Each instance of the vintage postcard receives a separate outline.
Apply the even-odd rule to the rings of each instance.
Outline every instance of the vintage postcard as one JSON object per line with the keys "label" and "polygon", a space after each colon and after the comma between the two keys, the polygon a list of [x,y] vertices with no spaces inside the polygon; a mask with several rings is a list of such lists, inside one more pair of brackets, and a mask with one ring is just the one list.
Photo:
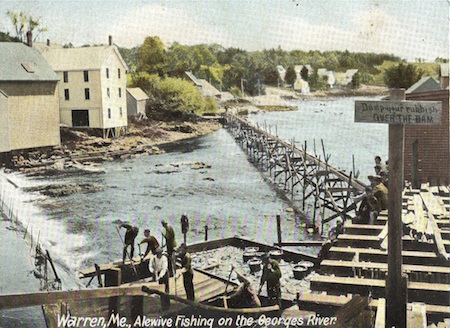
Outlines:
{"label": "vintage postcard", "polygon": [[293,0],[11,1],[0,1],[0,261],[0,327],[446,327],[450,325],[450,253],[449,1]]}

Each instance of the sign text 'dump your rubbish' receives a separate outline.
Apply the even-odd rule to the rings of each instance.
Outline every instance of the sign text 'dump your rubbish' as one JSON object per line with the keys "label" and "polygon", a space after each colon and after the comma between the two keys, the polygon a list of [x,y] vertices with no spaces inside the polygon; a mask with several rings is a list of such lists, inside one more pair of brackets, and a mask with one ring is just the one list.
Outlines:
{"label": "sign text 'dump your rubbish'", "polygon": [[412,124],[420,124],[433,125],[441,123],[441,119],[442,107],[441,102],[435,101],[355,101],[355,122],[377,123],[398,124],[403,124],[407,125]]}

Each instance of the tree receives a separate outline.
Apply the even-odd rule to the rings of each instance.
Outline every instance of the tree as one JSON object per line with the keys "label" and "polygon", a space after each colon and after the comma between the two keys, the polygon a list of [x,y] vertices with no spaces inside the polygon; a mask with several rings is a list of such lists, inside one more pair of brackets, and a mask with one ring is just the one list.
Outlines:
{"label": "tree", "polygon": [[357,89],[359,88],[361,81],[360,83],[361,78],[360,80],[360,74],[361,73],[357,72],[353,75],[351,82],[350,83],[352,89]]}
{"label": "tree", "polygon": [[28,31],[32,32],[37,31],[34,36],[35,41],[40,34],[49,30],[45,27],[41,26],[40,19],[36,19],[31,16],[26,14],[22,11],[18,12],[8,11],[7,14],[11,20],[11,21],[14,26],[16,33],[16,37],[22,41],[25,41],[25,33]]}
{"label": "tree", "polygon": [[297,79],[297,74],[293,66],[289,66],[287,69],[286,73],[285,78],[286,83],[290,85],[293,85]]}
{"label": "tree", "polygon": [[304,65],[300,73],[302,79],[306,81],[308,81],[308,74],[309,72],[307,67],[305,66]]}
{"label": "tree", "polygon": [[24,30],[26,26],[28,19],[25,13],[21,11],[17,13],[18,12],[7,11],[7,14],[11,20],[11,21],[15,28],[16,33],[16,37],[20,39],[22,41],[24,41]]}
{"label": "tree", "polygon": [[147,116],[157,119],[168,120],[174,119],[179,120],[188,120],[196,116],[193,114],[202,114],[206,111],[214,113],[217,109],[217,105],[213,101],[204,99],[198,89],[191,83],[183,79],[166,77],[162,78],[155,74],[150,74],[142,72],[137,74],[133,75],[131,85],[143,89],[149,95],[149,99],[146,112]]}
{"label": "tree", "polygon": [[390,88],[403,88],[407,89],[408,88],[415,83],[420,79],[423,73],[421,69],[417,69],[414,65],[410,64],[406,65],[402,62],[395,66],[395,65],[385,70],[384,80],[385,84]]}
{"label": "tree", "polygon": [[147,37],[144,42],[140,49],[139,54],[139,69],[146,72],[150,74],[157,74],[160,76],[164,76],[166,64],[166,52],[164,44],[158,36],[152,37]]}

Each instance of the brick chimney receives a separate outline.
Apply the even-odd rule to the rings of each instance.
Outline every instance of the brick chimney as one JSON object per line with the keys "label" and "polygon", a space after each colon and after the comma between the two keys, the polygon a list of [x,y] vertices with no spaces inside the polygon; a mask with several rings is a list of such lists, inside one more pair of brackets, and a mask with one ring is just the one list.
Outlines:
{"label": "brick chimney", "polygon": [[109,35],[109,46],[112,46],[112,37],[113,36]]}
{"label": "brick chimney", "polygon": [[27,31],[26,35],[27,37],[27,45],[30,47],[32,47],[32,33],[31,31]]}

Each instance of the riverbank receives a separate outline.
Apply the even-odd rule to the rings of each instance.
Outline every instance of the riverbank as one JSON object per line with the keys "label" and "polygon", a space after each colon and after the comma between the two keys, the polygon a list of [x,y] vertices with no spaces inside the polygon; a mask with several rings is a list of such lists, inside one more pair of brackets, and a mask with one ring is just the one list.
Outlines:
{"label": "riverbank", "polygon": [[307,100],[342,97],[352,97],[363,96],[380,97],[389,95],[389,90],[387,87],[383,86],[366,85],[362,84],[359,88],[355,89],[345,88],[337,88],[322,90],[317,90],[307,94],[302,94],[287,88],[282,88],[266,87],[266,94],[273,96],[275,95],[279,97],[284,100]]}
{"label": "riverbank", "polygon": [[139,156],[159,154],[163,152],[159,147],[163,144],[170,143],[211,133],[221,128],[221,124],[214,120],[200,119],[196,122],[164,122],[160,121],[129,119],[127,133],[116,138],[104,139],[99,136],[93,135],[94,130],[77,129],[61,127],[61,146],[25,152],[12,157],[11,162],[7,164],[6,172],[17,171],[29,176],[48,176],[62,174],[84,172],[97,172],[101,171],[100,163],[113,160],[129,158]]}

